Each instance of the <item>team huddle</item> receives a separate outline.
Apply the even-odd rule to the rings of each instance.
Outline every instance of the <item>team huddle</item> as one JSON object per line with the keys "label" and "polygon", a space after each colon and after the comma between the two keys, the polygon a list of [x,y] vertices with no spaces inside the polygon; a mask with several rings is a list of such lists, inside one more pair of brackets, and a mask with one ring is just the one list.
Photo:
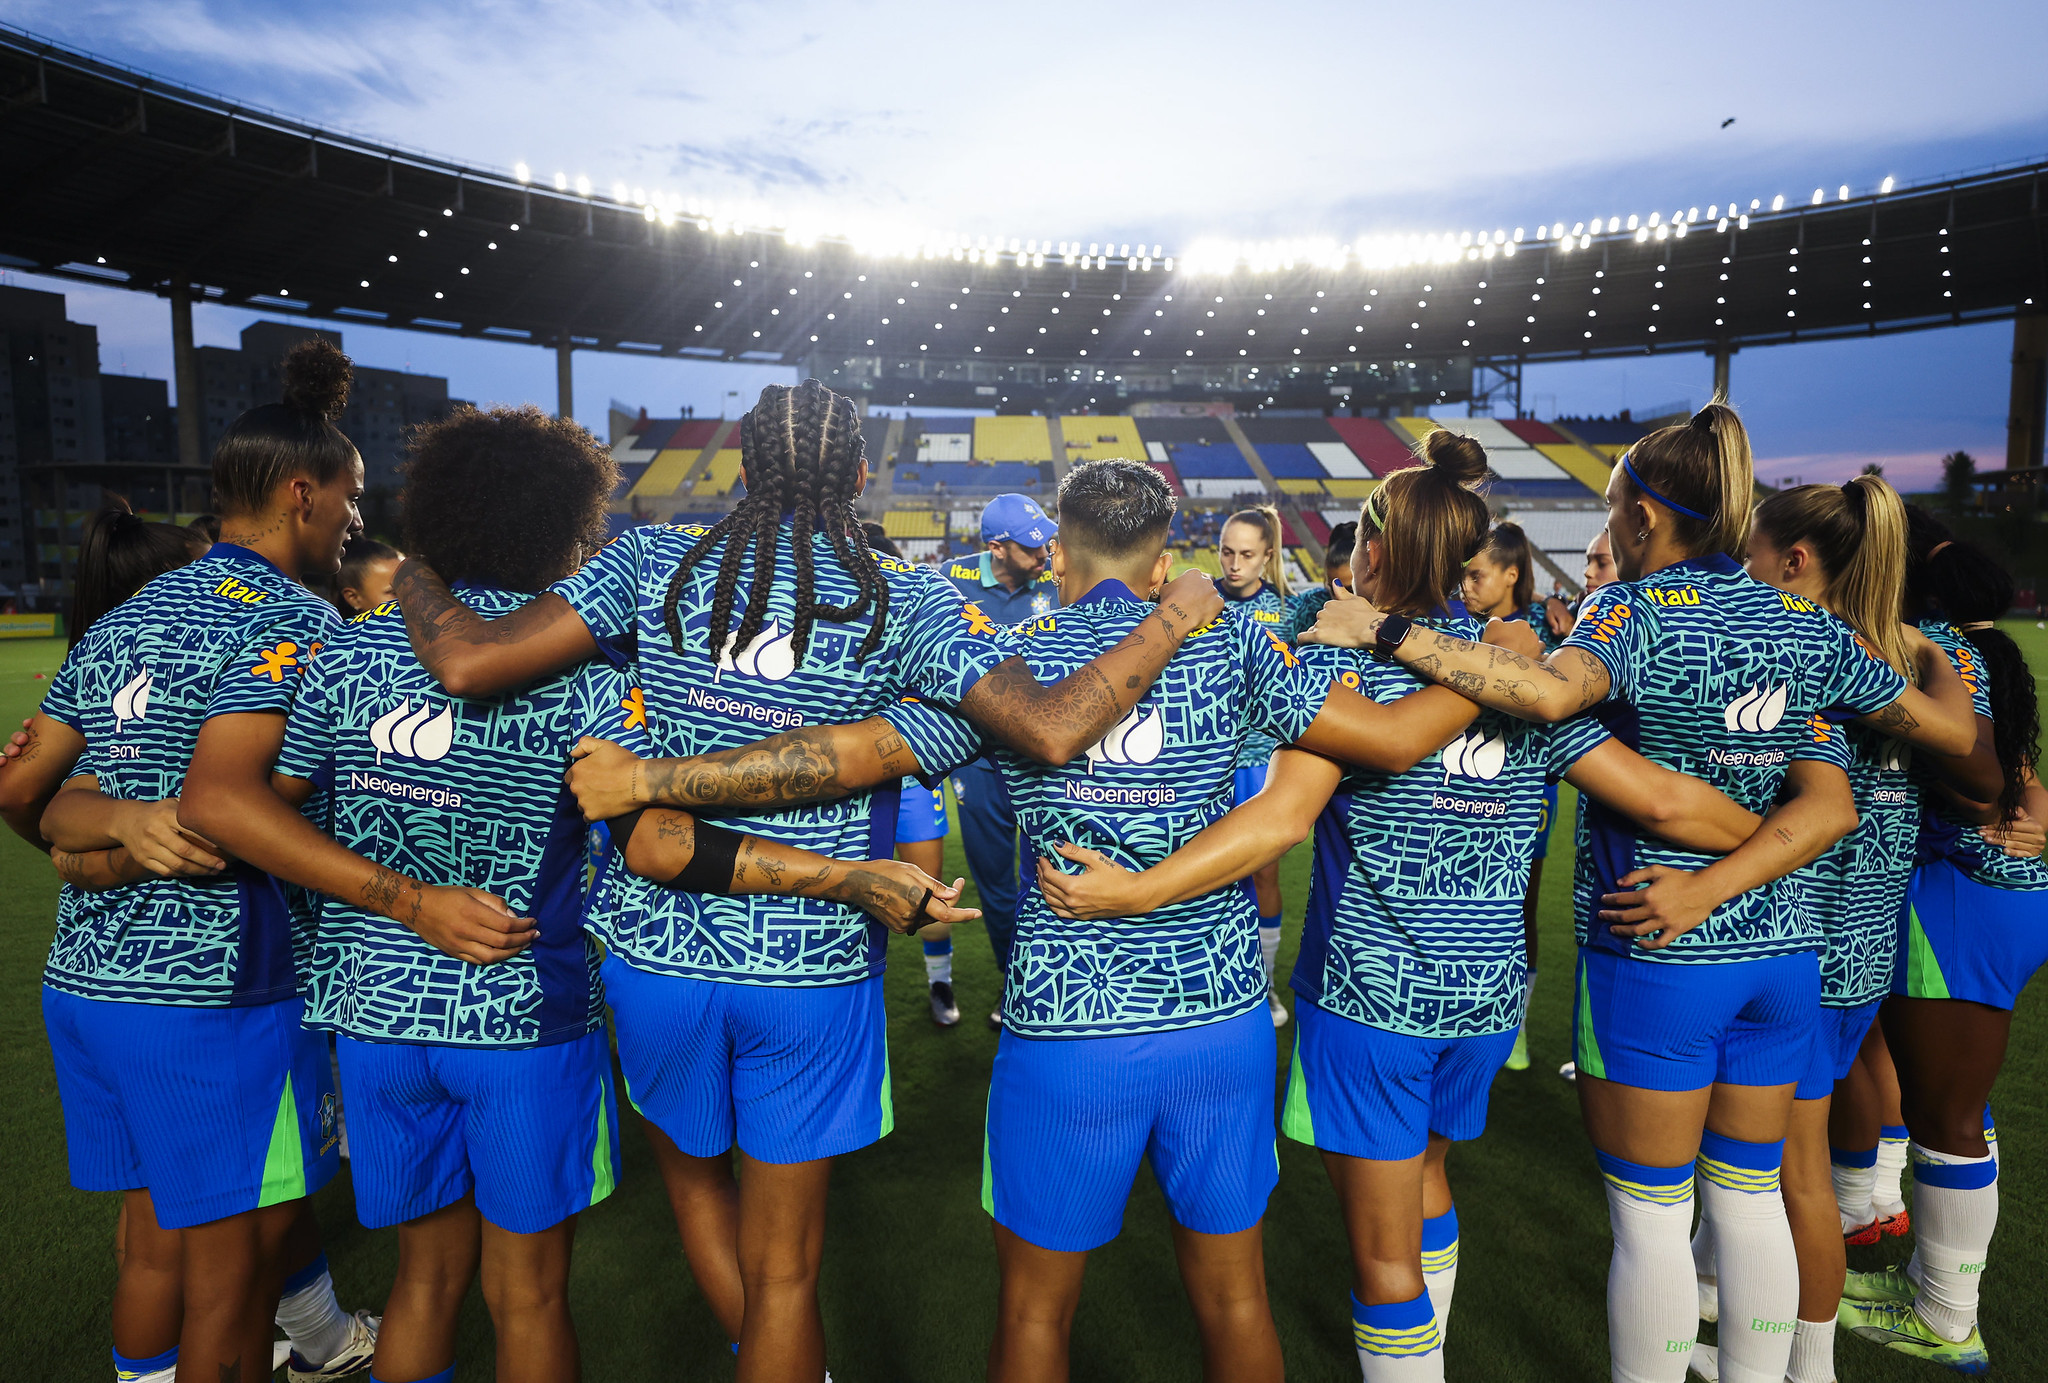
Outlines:
{"label": "team huddle", "polygon": [[[111,1342],[120,1380],[371,1377],[377,1383],[452,1381],[457,1309],[480,1274],[503,1381],[580,1376],[567,1283],[576,1218],[616,1187],[622,1096],[641,1116],[694,1279],[750,1382],[828,1378],[818,1287],[831,1163],[894,1128],[881,981],[890,933],[922,936],[935,1021],[958,1022],[945,927],[984,918],[1003,976],[981,1166],[1001,1279],[990,1379],[1063,1380],[1087,1255],[1116,1237],[1141,1162],[1163,1190],[1208,1380],[1281,1379],[1261,1233],[1282,1134],[1321,1151],[1352,1250],[1352,1334],[1365,1383],[1440,1379],[1461,1245],[1446,1155],[1483,1132],[1495,1073],[1529,1065],[1523,1026],[1536,971],[1533,886],[1562,780],[1577,788],[1573,1075],[1610,1204],[1609,1346],[1615,1380],[1833,1383],[1835,1327],[1965,1373],[1989,1366],[1976,1307],[1998,1205],[1989,1095],[2018,993],[2048,954],[2034,683],[1996,619],[2011,579],[1876,477],[1756,495],[1744,427],[1722,402],[1638,441],[1615,468],[1583,598],[1537,602],[1527,539],[1489,513],[1480,443],[1437,430],[1332,539],[1328,581],[1289,599],[1270,511],[1236,513],[1220,530],[1221,579],[1172,571],[1173,489],[1142,461],[1078,463],[1060,481],[1056,517],[1017,495],[989,506],[989,554],[943,574],[880,551],[853,509],[869,475],[856,405],[815,382],[768,388],[739,425],[745,497],[713,526],[638,526],[603,542],[617,466],[587,432],[529,409],[463,410],[412,439],[393,597],[344,622],[318,594],[359,529],[360,458],[338,428],[349,362],[317,341],[287,357],[285,401],[242,414],[213,457],[219,542],[125,517],[87,537],[69,656],[0,772],[0,815],[53,858],[64,883],[42,992],[74,1187],[124,1194]],[[343,1114],[358,1216],[399,1233],[399,1266],[381,1318],[338,1306],[307,1199],[339,1170]],[[1279,859],[1315,843],[1282,1095]],[[982,910],[940,877],[946,779],[953,779]],[[1913,1232],[1910,1261],[1851,1275],[1844,1246]]]}

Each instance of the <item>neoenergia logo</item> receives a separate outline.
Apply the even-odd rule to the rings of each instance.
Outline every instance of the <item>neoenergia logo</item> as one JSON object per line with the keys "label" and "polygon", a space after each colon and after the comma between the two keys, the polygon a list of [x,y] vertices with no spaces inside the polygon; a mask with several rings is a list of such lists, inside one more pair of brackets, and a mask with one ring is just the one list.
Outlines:
{"label": "neoenergia logo", "polygon": [[1475,726],[1453,740],[1441,751],[1446,783],[1454,776],[1491,780],[1497,778],[1504,766],[1506,751],[1504,730],[1489,736],[1483,728]]}
{"label": "neoenergia logo", "polygon": [[1754,686],[1724,707],[1724,723],[1729,732],[1763,733],[1775,729],[1783,718],[1789,687],[1782,685],[1777,687]]}
{"label": "neoenergia logo", "polygon": [[129,721],[146,719],[152,680],[151,671],[145,668],[116,691],[111,700],[111,709],[117,723],[117,733],[121,732]]}
{"label": "neoenergia logo", "polygon": [[1156,761],[1164,745],[1163,712],[1155,710],[1148,718],[1140,707],[1135,707],[1101,739],[1086,750],[1091,775],[1096,764],[1104,761],[1115,764],[1144,765]]}
{"label": "neoenergia logo", "polygon": [[735,656],[734,648],[738,635],[736,629],[728,638],[718,660],[714,680],[719,680],[725,672],[731,671],[773,682],[787,679],[794,672],[793,631],[785,635],[780,629],[778,621],[770,620],[746,648]]}
{"label": "neoenergia logo", "polygon": [[446,756],[452,745],[454,723],[451,703],[445,704],[439,715],[433,715],[431,703],[424,700],[416,711],[406,698],[399,707],[374,720],[369,728],[369,738],[377,753],[377,764],[381,766],[384,755],[428,761],[436,761]]}

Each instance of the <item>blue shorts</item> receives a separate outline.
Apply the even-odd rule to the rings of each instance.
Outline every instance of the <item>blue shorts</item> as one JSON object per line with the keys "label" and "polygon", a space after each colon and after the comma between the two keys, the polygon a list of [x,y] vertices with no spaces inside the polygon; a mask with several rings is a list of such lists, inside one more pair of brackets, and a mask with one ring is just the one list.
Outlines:
{"label": "blue shorts", "polygon": [[1233,806],[1241,806],[1263,789],[1267,778],[1269,765],[1265,762],[1255,765],[1238,766],[1234,771],[1233,780],[1234,795]]}
{"label": "blue shorts", "polygon": [[1262,1005],[1231,1019],[1169,1032],[1071,1040],[1037,1040],[1001,1033],[988,1098],[983,1167],[983,1207],[996,1221],[1031,1244],[1053,1251],[1087,1251],[1116,1238],[1140,1163],[1148,1161],[1177,1224],[1201,1234],[1230,1234],[1250,1228],[1261,1220],[1278,1176],[1271,1086],[1277,1047],[1270,1018]]}
{"label": "blue shorts", "polygon": [[948,819],[943,786],[926,790],[914,779],[905,778],[901,792],[895,837],[898,844],[943,839],[948,833]]}
{"label": "blue shorts", "polygon": [[1966,1000],[2009,1011],[2034,973],[2048,960],[2048,890],[2011,890],[1995,888],[1972,880],[1947,861],[1937,861],[1915,869],[1908,888],[1907,933],[1896,962],[1892,993],[1909,997]]}
{"label": "blue shorts", "polygon": [[1796,1099],[1809,1101],[1831,1096],[1835,1083],[1847,1076],[1877,1015],[1882,1000],[1875,1000],[1851,1008],[1821,1007],[1815,1027],[1808,1067],[1797,1084]]}
{"label": "blue shorts", "polygon": [[619,1166],[618,1123],[607,1034],[601,1029],[569,1042],[516,1050],[365,1041],[342,1034],[335,1039],[351,1136],[352,1174],[358,1219],[375,1230],[421,1217],[474,1193],[478,1210],[491,1224],[516,1233],[533,1233],[550,1228],[611,1194]]}
{"label": "blue shorts", "polygon": [[1796,1084],[1807,1072],[1820,996],[1818,953],[1807,951],[1761,959],[1718,963],[1655,962],[1601,948],[1579,948],[1574,1029],[1574,1056],[1579,1072],[1641,1089],[1691,1092],[1716,1083],[1751,1086]]}
{"label": "blue shorts", "polygon": [[789,1164],[833,1157],[874,1143],[893,1129],[893,1105],[887,1057],[882,975],[850,984],[806,989],[729,983],[661,975],[637,969],[615,955],[604,960],[602,975],[615,1023],[619,1059],[630,1103],[688,1155],[710,1158],[737,1146],[758,1162]]}
{"label": "blue shorts", "polygon": [[1484,1131],[1491,1083],[1512,1050],[1516,1031],[1457,1038],[1429,1038],[1396,1033],[1333,1014],[1312,1002],[1297,1005],[1297,1031],[1282,1117],[1282,1132],[1291,1139],[1342,1155],[1381,1161],[1400,1161],[1423,1154],[1431,1132],[1459,1141],[1477,1138]]}
{"label": "blue shorts", "polygon": [[197,1008],[89,999],[44,986],[43,1011],[55,1066],[72,1184],[85,1191],[149,1189],[158,1221],[165,1228],[189,1227],[306,1196],[326,1184],[339,1168],[339,1111],[325,1035],[302,1027],[300,999],[252,1007]]}
{"label": "blue shorts", "polygon": [[1532,852],[1532,860],[1542,860],[1547,857],[1552,826],[1555,821],[1559,802],[1559,784],[1553,780],[1545,783],[1541,801],[1541,809]]}

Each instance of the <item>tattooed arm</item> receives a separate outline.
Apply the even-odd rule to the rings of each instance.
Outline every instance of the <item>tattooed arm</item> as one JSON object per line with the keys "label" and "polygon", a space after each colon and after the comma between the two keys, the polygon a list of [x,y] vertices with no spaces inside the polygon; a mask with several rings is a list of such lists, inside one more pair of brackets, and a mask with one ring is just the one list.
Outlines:
{"label": "tattooed arm", "polygon": [[[1580,649],[1566,646],[1538,660],[1491,644],[1473,643],[1416,624],[1395,653],[1397,662],[1479,704],[1531,721],[1557,723],[1606,699],[1612,687],[1608,671],[1598,659]],[[1363,649],[1373,644],[1385,615],[1364,598],[1339,593],[1320,611],[1317,623],[1299,637],[1301,642]]]}
{"label": "tattooed arm", "polygon": [[512,915],[501,899],[476,889],[433,885],[401,874],[354,853],[319,831],[274,786],[271,768],[283,739],[286,718],[275,713],[240,713],[211,716],[202,726],[178,809],[179,824],[219,843],[236,857],[272,875],[399,922],[445,953],[480,965],[502,961],[524,949],[537,937],[537,924]]}
{"label": "tattooed arm", "polygon": [[1891,704],[1860,718],[1860,722],[1887,735],[1949,759],[1943,779],[1955,778],[1967,795],[1987,789],[1995,798],[1999,782],[1994,752],[1987,770],[1981,755],[1974,754],[1979,738],[1979,727],[1968,687],[1942,650],[1917,629],[1907,626],[1907,639],[1919,672],[1919,687],[1909,687]]}
{"label": "tattooed arm", "polygon": [[5,760],[4,771],[0,771],[0,817],[20,837],[41,850],[52,848],[39,829],[40,819],[87,746],[83,736],[72,727],[38,712],[13,739],[19,743]]}
{"label": "tattooed arm", "polygon": [[225,868],[226,862],[217,846],[178,822],[180,800],[176,797],[154,801],[131,801],[103,795],[96,777],[88,774],[70,778],[51,800],[39,827],[54,849],[81,854],[121,848],[152,875],[167,877],[212,875]]}
{"label": "tattooed arm", "polygon": [[125,846],[108,850],[81,852],[69,852],[52,848],[50,852],[56,871],[63,882],[87,892],[101,891],[158,877],[156,872],[143,865]]}
{"label": "tattooed arm", "polygon": [[597,643],[580,616],[561,595],[545,591],[520,608],[493,620],[478,615],[453,594],[441,577],[417,558],[406,559],[392,580],[414,654],[447,691],[456,696],[487,697],[520,688],[596,656]]}
{"label": "tattooed arm", "polygon": [[1727,856],[1695,872],[1656,865],[1624,875],[1616,883],[1634,891],[1603,895],[1600,916],[1615,936],[1634,937],[1643,949],[1661,949],[1704,922],[1713,909],[1745,892],[1786,875],[1811,862],[1856,827],[1859,819],[1845,772],[1835,766],[1811,760],[1794,760],[1788,767],[1785,790],[1756,832]]}
{"label": "tattooed arm", "polygon": [[[950,887],[909,865],[893,860],[846,862],[750,835],[744,839],[735,858],[729,891],[733,894],[770,894],[826,898],[865,910],[897,933],[908,933],[928,923],[952,923],[980,918],[979,910],[953,907],[965,882],[957,878]],[[629,871],[668,886],[696,857],[696,822],[690,814],[678,811],[648,810],[631,833],[623,858]]]}
{"label": "tattooed arm", "polygon": [[685,758],[641,759],[612,742],[587,737],[576,744],[567,780],[587,820],[606,820],[646,806],[738,810],[756,814],[795,805],[836,799],[922,771],[916,755],[886,718],[874,717],[851,725],[804,727],[734,749]]}

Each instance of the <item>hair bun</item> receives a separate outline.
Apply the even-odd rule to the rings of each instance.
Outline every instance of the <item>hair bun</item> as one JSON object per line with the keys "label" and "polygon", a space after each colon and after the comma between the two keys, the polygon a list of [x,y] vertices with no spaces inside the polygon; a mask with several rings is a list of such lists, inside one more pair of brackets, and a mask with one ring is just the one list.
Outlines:
{"label": "hair bun", "polygon": [[1439,427],[1425,435],[1422,445],[1423,461],[1432,469],[1446,474],[1461,487],[1475,486],[1486,478],[1488,470],[1485,449],[1476,439]]}
{"label": "hair bun", "polygon": [[331,422],[339,420],[347,403],[353,375],[352,360],[334,344],[322,338],[313,338],[292,346],[283,360],[283,404],[296,411]]}

